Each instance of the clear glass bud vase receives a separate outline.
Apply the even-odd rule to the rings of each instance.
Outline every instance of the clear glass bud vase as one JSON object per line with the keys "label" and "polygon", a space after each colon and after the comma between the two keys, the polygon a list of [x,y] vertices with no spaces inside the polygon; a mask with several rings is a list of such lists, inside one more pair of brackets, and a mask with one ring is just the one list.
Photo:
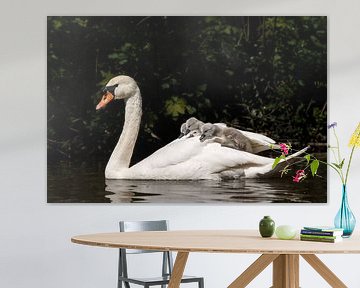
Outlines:
{"label": "clear glass bud vase", "polygon": [[344,229],[343,233],[343,237],[350,237],[353,232],[355,227],[356,221],[355,217],[350,208],[348,202],[347,192],[347,188],[346,185],[343,185],[342,190],[342,199],[340,208],[334,220],[334,224],[336,228],[340,228]]}

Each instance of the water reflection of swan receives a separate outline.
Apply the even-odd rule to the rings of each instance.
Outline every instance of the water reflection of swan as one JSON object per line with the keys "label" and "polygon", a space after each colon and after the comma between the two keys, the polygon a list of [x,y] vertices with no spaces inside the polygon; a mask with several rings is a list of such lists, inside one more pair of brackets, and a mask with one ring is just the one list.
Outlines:
{"label": "water reflection of swan", "polygon": [[210,180],[188,181],[181,181],[165,180],[161,181],[145,180],[108,179],[105,182],[106,186],[105,191],[112,193],[104,197],[109,198],[114,203],[150,202],[153,203],[194,203],[217,202],[230,202],[232,196],[237,196],[245,187],[245,180],[215,181]]}
{"label": "water reflection of swan", "polygon": [[293,183],[276,178],[270,179],[247,179],[216,181],[210,180],[188,181],[178,181],[166,180],[162,181],[146,180],[106,179],[106,192],[112,192],[105,196],[113,203],[231,203],[238,202],[242,203],[275,202],[279,203],[288,202],[293,202],[297,203],[304,202],[311,202],[309,195],[309,191],[307,187],[297,187],[297,189],[293,189]]}
{"label": "water reflection of swan", "polygon": [[[122,132],[119,140],[107,164],[105,171],[105,177],[108,179],[139,179],[170,180],[211,179],[215,180],[222,179],[223,176],[230,177],[241,177],[252,178],[262,176],[267,176],[273,173],[272,167],[273,159],[256,155],[222,146],[217,143],[200,142],[198,137],[194,137],[177,139],[158,150],[145,159],[129,168],[130,161],[138,134],[142,113],[142,101],[139,88],[134,80],[127,76],[118,76],[111,79],[105,87],[103,96],[96,108],[100,109],[114,99],[125,99],[125,120]],[[295,154],[289,157],[295,156],[300,153]],[[282,165],[278,165],[279,170]]]}

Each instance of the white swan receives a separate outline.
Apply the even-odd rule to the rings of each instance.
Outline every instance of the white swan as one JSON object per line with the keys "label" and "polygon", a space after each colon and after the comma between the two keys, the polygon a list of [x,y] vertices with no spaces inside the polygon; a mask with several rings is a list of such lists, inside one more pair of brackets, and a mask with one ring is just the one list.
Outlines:
{"label": "white swan", "polygon": [[[125,99],[125,120],[122,132],[119,140],[107,164],[105,171],[105,177],[108,179],[143,179],[166,180],[190,180],[209,179],[220,180],[224,176],[229,177],[230,174],[235,178],[240,176],[251,178],[263,176],[267,176],[275,172],[272,168],[274,159],[260,156],[222,146],[218,143],[200,142],[198,137],[183,138],[174,140],[145,159],[131,167],[129,165],[139,130],[142,113],[142,102],[139,88],[134,80],[127,76],[118,76],[111,79],[106,86],[104,90],[104,94],[96,109],[102,108],[114,99]],[[288,157],[289,159],[298,155],[305,151],[303,150]],[[277,170],[281,168],[281,165],[277,165]]]}

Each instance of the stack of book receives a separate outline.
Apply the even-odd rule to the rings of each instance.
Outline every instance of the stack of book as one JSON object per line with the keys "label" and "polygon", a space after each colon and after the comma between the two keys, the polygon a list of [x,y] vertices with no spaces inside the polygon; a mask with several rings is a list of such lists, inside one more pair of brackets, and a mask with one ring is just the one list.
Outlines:
{"label": "stack of book", "polygon": [[341,241],[342,241],[343,229],[339,228],[329,227],[304,227],[301,231],[300,235],[300,239],[303,241],[311,241],[324,242],[335,243]]}

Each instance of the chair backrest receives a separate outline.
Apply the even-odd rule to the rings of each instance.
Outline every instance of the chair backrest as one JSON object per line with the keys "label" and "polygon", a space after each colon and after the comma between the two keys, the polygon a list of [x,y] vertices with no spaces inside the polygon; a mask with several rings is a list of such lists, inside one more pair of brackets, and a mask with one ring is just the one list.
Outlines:
{"label": "chair backrest", "polygon": [[[120,232],[127,232],[148,231],[167,231],[169,226],[167,220],[158,220],[154,221],[121,221],[119,222],[120,228]],[[160,251],[142,250],[130,249],[126,249],[126,254],[132,254],[149,253],[153,253],[158,252]]]}
{"label": "chair backrest", "polygon": [[166,220],[156,220],[154,221],[120,221],[120,231],[123,232],[148,231],[167,231],[168,229],[168,221]]}
{"label": "chair backrest", "polygon": [[[162,276],[171,275],[172,271],[173,261],[171,252],[167,251],[164,252],[158,251],[142,250],[130,249],[119,249],[119,276],[128,277],[127,260],[126,254],[130,254],[151,253],[157,253],[161,252],[163,254],[162,267]],[[167,231],[169,227],[167,220],[160,220],[156,221],[119,221],[120,228],[120,232],[126,232],[149,231]]]}

